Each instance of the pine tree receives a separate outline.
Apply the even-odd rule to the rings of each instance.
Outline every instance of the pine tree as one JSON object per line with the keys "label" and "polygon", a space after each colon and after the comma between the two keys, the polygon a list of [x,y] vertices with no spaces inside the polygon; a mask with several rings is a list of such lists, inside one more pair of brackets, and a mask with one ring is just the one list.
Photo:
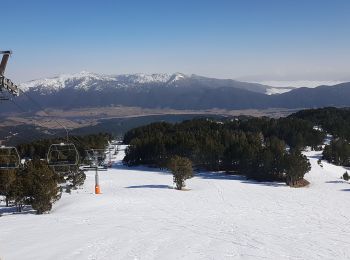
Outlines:
{"label": "pine tree", "polygon": [[49,167],[44,161],[38,160],[33,160],[26,165],[25,172],[27,176],[25,185],[28,192],[29,202],[33,209],[37,211],[37,215],[51,210],[52,204],[60,198],[61,194],[60,188],[58,186],[58,179],[56,175]]}
{"label": "pine tree", "polygon": [[16,179],[16,170],[12,169],[1,169],[0,172],[0,195],[1,195],[5,196],[6,204],[6,206],[9,206],[9,204],[11,197],[11,187],[13,183]]}
{"label": "pine tree", "polygon": [[173,177],[174,182],[176,186],[176,189],[181,190],[184,186],[185,188],[185,180],[190,178],[193,177],[192,163],[188,158],[177,156],[173,156],[175,157],[172,157],[169,163],[168,168],[172,171]]}
{"label": "pine tree", "polygon": [[299,152],[298,151],[294,151],[287,155],[286,156],[285,161],[286,167],[285,165],[286,176],[285,181],[286,179],[286,184],[290,186],[294,186],[297,185],[300,180],[303,180],[304,174],[311,170],[311,166],[307,158]]}
{"label": "pine tree", "polygon": [[72,171],[67,174],[67,178],[66,180],[70,182],[70,187],[74,189],[75,189],[79,186],[83,185],[86,178],[86,174],[81,170],[79,168]]}
{"label": "pine tree", "polygon": [[24,170],[20,169],[21,170],[16,171],[16,176],[15,180],[11,185],[10,192],[10,196],[11,198],[14,202],[17,209],[17,212],[21,212],[23,208],[23,207],[26,203],[27,193],[28,193],[28,189],[30,185],[26,185],[27,179],[28,179],[26,174]]}

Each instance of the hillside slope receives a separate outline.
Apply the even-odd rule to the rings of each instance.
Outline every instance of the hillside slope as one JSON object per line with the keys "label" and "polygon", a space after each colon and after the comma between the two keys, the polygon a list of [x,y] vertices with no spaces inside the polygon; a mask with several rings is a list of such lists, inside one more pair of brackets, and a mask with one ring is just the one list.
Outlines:
{"label": "hillside slope", "polygon": [[7,260],[16,259],[214,259],[256,259],[260,258],[273,259],[349,259],[350,229],[350,210],[348,203],[350,192],[350,185],[338,179],[345,169],[323,162],[323,169],[316,163],[321,152],[306,152],[312,165],[312,171],[305,176],[312,184],[306,188],[295,189],[279,183],[258,183],[247,181],[240,177],[202,173],[187,182],[190,191],[179,191],[171,189],[172,183],[172,176],[164,172],[141,168],[126,168],[120,164],[124,155],[122,151],[117,157],[117,161],[113,169],[100,173],[102,195],[93,195],[94,179],[94,172],[88,172],[87,180],[83,188],[70,194],[64,194],[51,213],[46,215],[12,214],[5,213],[4,207],[0,208],[2,213],[0,231],[0,257]]}

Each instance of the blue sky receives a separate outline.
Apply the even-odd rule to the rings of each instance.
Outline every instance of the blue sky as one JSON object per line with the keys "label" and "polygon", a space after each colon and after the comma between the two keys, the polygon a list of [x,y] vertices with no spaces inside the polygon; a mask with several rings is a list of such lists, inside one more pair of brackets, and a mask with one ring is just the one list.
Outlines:
{"label": "blue sky", "polygon": [[132,0],[126,1],[52,0],[0,0],[2,25],[0,41],[0,49],[12,49],[14,54],[8,66],[7,75],[17,82],[85,70],[104,74],[176,72],[191,73],[222,78],[234,78],[248,80],[350,80],[350,15],[350,0],[221,0],[203,1],[179,0],[174,1]]}

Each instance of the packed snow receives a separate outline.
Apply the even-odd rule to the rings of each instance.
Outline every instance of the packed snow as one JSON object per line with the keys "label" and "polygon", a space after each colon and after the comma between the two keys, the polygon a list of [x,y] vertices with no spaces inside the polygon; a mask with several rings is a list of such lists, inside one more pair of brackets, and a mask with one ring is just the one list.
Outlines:
{"label": "packed snow", "polygon": [[49,214],[37,215],[30,213],[14,214],[4,207],[0,207],[0,259],[10,260],[17,259],[226,259],[350,259],[350,209],[349,204],[350,184],[340,179],[345,169],[322,161],[323,168],[317,162],[322,152],[309,151],[305,152],[313,168],[305,177],[312,184],[305,188],[291,188],[282,183],[258,183],[246,180],[239,176],[229,176],[205,172],[187,181],[187,191],[179,191],[172,188],[172,175],[166,172],[141,167],[127,168],[120,163],[125,153],[121,150],[115,159],[114,168],[99,173],[102,194],[94,195],[94,171],[88,172],[84,187],[69,194],[64,194]]}

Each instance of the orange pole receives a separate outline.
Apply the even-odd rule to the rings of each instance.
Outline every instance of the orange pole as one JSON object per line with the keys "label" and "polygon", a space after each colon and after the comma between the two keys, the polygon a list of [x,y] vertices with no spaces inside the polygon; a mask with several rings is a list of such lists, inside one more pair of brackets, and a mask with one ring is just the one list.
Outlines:
{"label": "orange pole", "polygon": [[99,182],[98,169],[96,166],[95,181],[95,194],[101,194]]}

